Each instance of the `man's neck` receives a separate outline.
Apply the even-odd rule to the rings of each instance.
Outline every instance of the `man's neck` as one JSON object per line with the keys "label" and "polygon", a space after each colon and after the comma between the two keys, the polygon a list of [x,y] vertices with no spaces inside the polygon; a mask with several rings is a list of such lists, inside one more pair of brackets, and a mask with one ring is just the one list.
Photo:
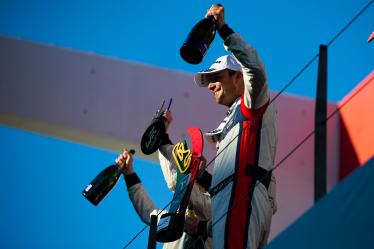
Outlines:
{"label": "man's neck", "polygon": [[235,103],[238,103],[240,101],[241,97],[237,97],[239,98],[236,98],[230,106],[228,106],[227,116],[228,115],[230,115],[233,111],[235,108],[237,104]]}
{"label": "man's neck", "polygon": [[226,106],[230,109],[241,97],[242,96],[240,96],[238,97],[231,102],[232,103]]}

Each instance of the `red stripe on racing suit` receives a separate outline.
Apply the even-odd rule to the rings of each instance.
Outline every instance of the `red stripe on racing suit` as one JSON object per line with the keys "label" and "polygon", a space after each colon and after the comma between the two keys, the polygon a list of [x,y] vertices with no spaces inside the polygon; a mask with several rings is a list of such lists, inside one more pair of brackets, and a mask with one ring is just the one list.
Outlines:
{"label": "red stripe on racing suit", "polygon": [[244,104],[241,104],[241,112],[248,120],[242,122],[240,130],[241,134],[239,139],[240,143],[238,153],[239,160],[236,161],[237,163],[236,167],[232,193],[230,200],[230,209],[228,213],[226,222],[225,247],[229,249],[246,248],[248,237],[248,230],[252,208],[251,201],[253,194],[254,186],[255,182],[252,176],[247,175],[247,167],[258,166],[258,155],[260,147],[262,116],[267,106],[267,104],[257,110],[251,110],[246,108]]}
{"label": "red stripe on racing suit", "polygon": [[[273,167],[275,155],[277,138],[276,125],[276,110],[274,104],[268,105],[270,98],[265,69],[254,48],[247,44],[238,33],[233,33],[226,38],[224,42],[228,51],[232,52],[242,67],[245,90],[240,101],[240,106],[236,107],[222,130],[220,145],[215,162],[212,181],[213,188],[233,174],[233,181],[227,181],[212,198],[212,220],[213,244],[215,249],[228,248],[256,248],[266,245],[267,237],[269,233],[272,213],[276,210],[275,194],[275,180],[270,185],[270,192],[263,184],[259,184],[254,188],[250,186],[256,182],[246,174],[247,167],[256,166],[268,171]],[[267,109],[264,114],[256,116],[255,111],[263,107]],[[252,188],[253,192],[248,197],[248,191]],[[245,128],[249,123],[250,127]],[[249,121],[254,117],[254,121]]]}

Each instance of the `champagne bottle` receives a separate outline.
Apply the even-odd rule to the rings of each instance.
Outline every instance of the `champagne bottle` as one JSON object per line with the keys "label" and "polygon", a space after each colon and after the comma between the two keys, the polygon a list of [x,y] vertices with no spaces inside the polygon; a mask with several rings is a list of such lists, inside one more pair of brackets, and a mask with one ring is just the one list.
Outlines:
{"label": "champagne bottle", "polygon": [[[140,146],[142,151],[145,155],[149,155],[153,153],[158,150],[161,145],[162,141],[166,134],[166,127],[165,127],[163,114],[165,110],[163,108],[165,103],[165,99],[157,110],[153,117],[151,122],[146,129],[143,134],[141,139]],[[166,110],[169,110],[171,106],[172,102],[172,97],[169,102],[168,106]]]}
{"label": "champagne bottle", "polygon": [[209,16],[199,21],[199,22],[193,27],[182,46],[180,50],[180,54],[183,59],[187,62],[191,64],[199,64],[202,60],[210,46],[211,43],[214,39],[216,32],[217,22],[213,16]]}
{"label": "champagne bottle", "polygon": [[[87,198],[90,202],[96,206],[102,201],[114,187],[117,183],[120,177],[122,172],[118,164],[114,164],[107,167],[99,173],[83,191],[82,195]],[[130,150],[130,154],[135,154],[135,150]]]}

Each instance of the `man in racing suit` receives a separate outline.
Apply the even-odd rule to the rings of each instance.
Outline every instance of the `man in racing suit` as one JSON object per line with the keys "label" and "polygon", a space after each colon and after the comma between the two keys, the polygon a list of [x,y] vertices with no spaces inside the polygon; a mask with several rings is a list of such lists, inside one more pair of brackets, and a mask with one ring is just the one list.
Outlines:
{"label": "man in racing suit", "polygon": [[213,249],[261,248],[266,245],[270,228],[272,216],[276,212],[275,189],[275,179],[272,173],[276,149],[277,137],[276,124],[277,120],[275,107],[270,102],[270,96],[265,68],[254,48],[245,42],[243,38],[232,30],[225,22],[224,15],[224,8],[220,5],[213,5],[207,12],[206,16],[213,15],[217,22],[218,32],[224,42],[225,47],[231,54],[218,58],[209,69],[196,73],[194,79],[197,86],[206,87],[213,94],[216,102],[229,107],[226,117],[216,129],[205,134],[206,138],[217,143],[217,153],[213,173],[211,193]]}
{"label": "man in racing suit", "polygon": [[[210,196],[207,190],[210,186],[210,176],[207,172],[203,172],[197,180],[192,190],[190,200],[190,206],[194,211],[187,210],[186,219],[185,230],[191,237],[184,233],[180,239],[173,242],[165,243],[163,249],[181,249],[188,248],[192,249],[196,248],[212,248],[212,239],[207,236],[199,236],[204,230],[206,222],[211,218]],[[149,225],[151,215],[158,215],[159,218],[165,211],[161,212],[161,209],[157,208],[149,196],[139,178],[133,169],[132,156],[126,149],[117,157],[116,162],[120,167],[125,175],[125,179],[130,199],[137,213],[143,222]],[[159,149],[159,158],[161,167],[164,177],[169,189],[174,192],[176,187],[177,175],[177,167],[173,159],[172,152],[173,146],[166,133],[162,145]],[[164,122],[167,129],[172,120],[171,112],[169,110],[164,113]],[[200,221],[200,230],[196,223]],[[190,225],[191,221],[197,221]]]}

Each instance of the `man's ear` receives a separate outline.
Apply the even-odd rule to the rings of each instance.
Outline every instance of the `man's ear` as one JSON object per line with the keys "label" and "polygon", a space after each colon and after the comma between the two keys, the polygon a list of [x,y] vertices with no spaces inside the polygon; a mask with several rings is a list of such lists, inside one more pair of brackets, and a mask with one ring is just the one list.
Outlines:
{"label": "man's ear", "polygon": [[234,80],[236,87],[237,88],[239,93],[242,94],[244,90],[244,83],[243,74],[240,72],[236,72],[234,76]]}
{"label": "man's ear", "polygon": [[235,75],[236,79],[238,82],[243,81],[244,83],[243,78],[243,74],[240,72],[236,72]]}

